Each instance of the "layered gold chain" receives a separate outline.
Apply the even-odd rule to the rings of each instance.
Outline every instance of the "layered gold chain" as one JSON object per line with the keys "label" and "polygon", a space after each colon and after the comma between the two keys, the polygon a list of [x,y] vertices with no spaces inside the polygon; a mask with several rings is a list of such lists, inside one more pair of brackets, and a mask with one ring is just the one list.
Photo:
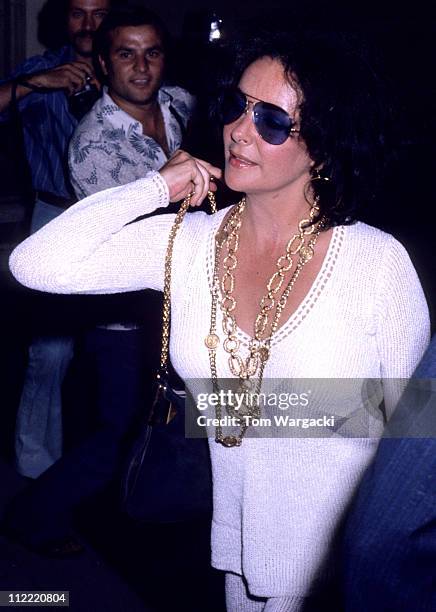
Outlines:
{"label": "layered gold chain", "polygon": [[[291,237],[286,246],[285,254],[277,259],[277,269],[267,283],[267,292],[260,301],[260,310],[254,324],[254,333],[249,343],[248,355],[244,360],[239,353],[240,341],[237,337],[237,324],[233,313],[237,304],[233,294],[235,285],[234,271],[237,266],[237,253],[239,246],[239,235],[245,203],[245,198],[236,205],[222,230],[217,234],[215,242],[215,262],[213,280],[210,330],[205,342],[208,349],[213,388],[215,393],[219,393],[219,389],[216,362],[216,350],[220,341],[216,328],[217,306],[219,302],[223,316],[222,326],[225,337],[223,348],[229,355],[228,363],[231,373],[239,379],[241,391],[251,390],[256,396],[260,392],[265,366],[270,354],[271,340],[278,327],[281,316],[293,287],[305,264],[312,259],[317,239],[325,223],[324,218],[314,224],[314,220],[319,214],[319,208],[316,203],[311,209],[309,218],[299,221],[298,232]],[[215,440],[227,447],[239,446],[248,428],[250,419],[260,415],[259,407],[246,403],[244,407],[236,408],[230,405],[225,406],[228,414],[237,421],[240,426],[239,435],[223,436],[221,424],[217,426]],[[292,269],[294,258],[299,255],[295,270],[278,300],[277,295],[283,285],[286,274]],[[223,245],[227,249],[223,261],[223,275],[220,283],[219,276],[219,266]],[[271,323],[269,335],[265,338],[270,314],[275,307],[274,316]],[[216,405],[216,416],[220,423],[222,416],[221,405]],[[253,389],[249,379],[256,375],[257,379]],[[220,288],[223,297],[219,300]],[[307,235],[312,237],[306,242]]]}

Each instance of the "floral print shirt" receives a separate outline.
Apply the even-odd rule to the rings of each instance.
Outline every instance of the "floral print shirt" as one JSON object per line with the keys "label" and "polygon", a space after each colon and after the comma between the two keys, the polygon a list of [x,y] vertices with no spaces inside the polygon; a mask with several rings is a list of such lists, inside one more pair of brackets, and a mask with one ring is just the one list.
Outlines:
{"label": "floral print shirt", "polygon": [[[70,142],[68,159],[72,184],[79,199],[108,188],[119,186],[144,177],[148,171],[160,169],[168,159],[161,146],[152,138],[143,134],[142,125],[117,105],[108,94],[107,88],[104,88],[102,96],[94,105],[90,112],[84,117],[76,129]],[[180,123],[186,128],[194,107],[194,97],[184,89],[174,86],[164,86],[159,90],[158,99],[164,121],[167,144],[171,154],[180,147],[183,135]]]}

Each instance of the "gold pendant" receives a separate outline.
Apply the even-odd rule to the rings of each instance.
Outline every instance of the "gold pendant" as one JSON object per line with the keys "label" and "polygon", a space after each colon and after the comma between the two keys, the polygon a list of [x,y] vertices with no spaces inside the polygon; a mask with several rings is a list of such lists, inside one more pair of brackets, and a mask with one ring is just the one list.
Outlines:
{"label": "gold pendant", "polygon": [[216,441],[222,444],[224,447],[229,448],[237,446],[240,446],[241,442],[236,436],[226,436],[225,438],[221,439],[217,439]]}
{"label": "gold pendant", "polygon": [[216,233],[215,238],[216,243],[218,243],[221,247],[229,235],[228,234],[224,229],[223,229],[222,229]]}
{"label": "gold pendant", "polygon": [[314,254],[314,252],[313,248],[309,245],[304,245],[300,248],[299,253],[299,255],[301,259],[304,263],[306,263],[312,259]]}
{"label": "gold pendant", "polygon": [[269,356],[269,350],[267,347],[263,346],[258,349],[258,353],[260,360],[264,363],[268,360]]}
{"label": "gold pendant", "polygon": [[217,348],[219,344],[220,340],[218,336],[217,335],[212,333],[208,335],[205,339],[205,343],[207,348],[213,350]]}

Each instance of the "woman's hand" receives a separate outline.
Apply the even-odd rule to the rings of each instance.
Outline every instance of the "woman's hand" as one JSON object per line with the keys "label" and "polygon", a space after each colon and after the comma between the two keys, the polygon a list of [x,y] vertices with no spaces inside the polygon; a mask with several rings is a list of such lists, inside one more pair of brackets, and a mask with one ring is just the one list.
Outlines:
{"label": "woman's hand", "polygon": [[170,202],[176,202],[184,198],[191,193],[191,206],[199,206],[206,197],[208,190],[216,191],[216,186],[211,180],[211,178],[221,179],[222,171],[203,160],[191,156],[183,150],[178,150],[172,156],[166,164],[161,168],[160,173],[168,185],[169,190]]}

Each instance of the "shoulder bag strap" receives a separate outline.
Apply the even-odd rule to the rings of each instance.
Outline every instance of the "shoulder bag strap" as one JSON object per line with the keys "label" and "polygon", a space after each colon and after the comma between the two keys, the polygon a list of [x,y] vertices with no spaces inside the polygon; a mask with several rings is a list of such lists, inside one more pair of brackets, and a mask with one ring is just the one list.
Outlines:
{"label": "shoulder bag strap", "polygon": [[[171,303],[171,284],[172,262],[173,251],[175,239],[190,204],[191,198],[191,193],[184,200],[175,218],[175,220],[170,232],[165,261],[165,269],[163,297],[162,339],[161,346],[160,367],[157,376],[159,382],[162,376],[168,376],[169,337],[170,329]],[[208,197],[213,214],[216,212],[216,205],[215,196],[212,191],[208,191]]]}

